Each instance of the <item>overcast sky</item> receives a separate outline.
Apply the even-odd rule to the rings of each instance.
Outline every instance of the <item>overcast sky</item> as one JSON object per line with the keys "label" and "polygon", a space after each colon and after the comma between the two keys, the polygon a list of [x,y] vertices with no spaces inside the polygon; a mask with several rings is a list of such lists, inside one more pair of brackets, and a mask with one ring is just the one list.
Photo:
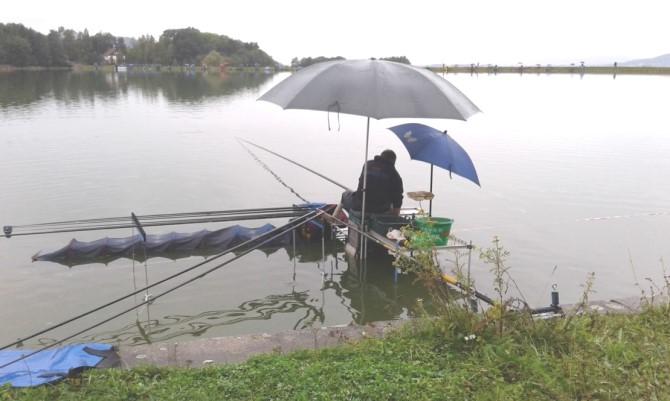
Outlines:
{"label": "overcast sky", "polygon": [[225,35],[248,42],[256,42],[279,62],[288,64],[293,57],[322,56],[342,56],[350,59],[406,55],[413,64],[464,63],[526,64],[565,63],[584,61],[588,63],[608,63],[630,59],[653,57],[670,52],[670,2],[659,0],[561,0],[555,1],[527,0],[416,0],[394,1],[348,0],[330,1],[308,0],[203,0],[189,1],[117,0],[104,2],[85,0],[1,0],[0,21],[20,23],[44,33],[61,26],[95,33],[101,31],[120,36],[160,35],[163,30],[191,26],[200,30]]}

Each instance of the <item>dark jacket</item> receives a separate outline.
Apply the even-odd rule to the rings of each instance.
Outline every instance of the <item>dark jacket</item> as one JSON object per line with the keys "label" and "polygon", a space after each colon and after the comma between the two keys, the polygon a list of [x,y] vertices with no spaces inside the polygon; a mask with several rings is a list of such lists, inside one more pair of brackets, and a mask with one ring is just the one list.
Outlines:
{"label": "dark jacket", "polygon": [[[374,160],[367,161],[367,181],[366,212],[377,213],[382,213],[387,212],[392,208],[400,208],[402,204],[404,190],[402,180],[394,166],[391,162],[379,156],[375,156]],[[354,209],[359,211],[362,204],[363,176],[363,170],[359,178],[358,188],[354,195],[355,199],[355,204]]]}

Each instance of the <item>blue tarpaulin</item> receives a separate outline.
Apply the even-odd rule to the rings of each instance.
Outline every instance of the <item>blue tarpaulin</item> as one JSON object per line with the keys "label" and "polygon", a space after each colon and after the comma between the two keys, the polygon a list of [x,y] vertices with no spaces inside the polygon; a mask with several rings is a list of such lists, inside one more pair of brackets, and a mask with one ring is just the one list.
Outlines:
{"label": "blue tarpaulin", "polygon": [[[85,368],[91,368],[96,366],[105,358],[100,353],[109,352],[113,349],[110,344],[89,343],[85,344],[76,344],[45,350],[22,360],[13,363],[6,367],[0,368],[0,387],[8,383],[13,387],[32,387],[60,380],[66,377],[74,370]],[[30,354],[32,350],[24,349],[20,350],[8,350],[0,351],[0,366],[7,364],[25,355]]]}

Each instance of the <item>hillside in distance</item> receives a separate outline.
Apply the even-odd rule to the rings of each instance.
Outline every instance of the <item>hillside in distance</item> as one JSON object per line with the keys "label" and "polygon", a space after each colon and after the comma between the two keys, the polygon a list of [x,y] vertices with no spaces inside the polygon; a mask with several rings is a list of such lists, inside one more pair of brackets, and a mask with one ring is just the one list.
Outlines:
{"label": "hillside in distance", "polygon": [[68,67],[77,64],[86,64],[90,65],[131,63],[173,65],[211,63],[216,65],[225,64],[233,66],[277,66],[277,62],[254,42],[245,42],[219,34],[203,32],[191,27],[165,30],[157,39],[150,35],[145,35],[138,38],[124,38],[101,32],[90,34],[86,28],[82,33],[60,27],[56,30],[52,30],[46,35],[20,24],[10,23],[0,23],[0,65],[19,67]]}
{"label": "hillside in distance", "polygon": [[622,66],[639,67],[670,67],[670,53],[651,58],[631,60],[621,63]]}

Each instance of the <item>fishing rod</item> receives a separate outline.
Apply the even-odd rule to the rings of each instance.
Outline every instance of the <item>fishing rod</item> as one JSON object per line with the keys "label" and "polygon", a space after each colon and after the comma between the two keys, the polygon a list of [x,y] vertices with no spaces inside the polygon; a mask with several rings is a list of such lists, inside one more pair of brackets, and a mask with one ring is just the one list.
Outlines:
{"label": "fishing rod", "polygon": [[289,162],[310,172],[336,185],[345,190],[352,191],[351,189],[340,183],[312,169],[302,164],[288,158],[271,150],[264,147],[256,144],[244,139],[237,137],[236,139],[239,141],[244,142],[257,148],[265,151],[284,160]]}
{"label": "fishing rod", "polygon": [[[18,358],[0,366],[0,370],[4,368],[29,357],[63,343],[84,333],[100,326],[135,309],[148,304],[159,298],[160,298],[201,278],[237,260],[263,245],[290,231],[288,229],[283,232],[278,233],[264,240],[260,243],[252,248],[247,250],[236,256],[203,272],[197,276],[187,280],[155,296],[151,299],[146,300],[137,305],[126,309],[106,319],[88,327],[62,339]],[[323,214],[323,211],[315,210],[310,217],[300,223],[299,225],[305,224]],[[290,227],[291,231],[297,227]],[[291,225],[290,223],[283,227]]]}
{"label": "fishing rod", "polygon": [[[192,212],[187,213],[144,215],[136,216],[146,227],[159,226],[193,224],[275,218],[296,217],[305,213],[309,208],[298,206],[290,207],[230,210],[226,211]],[[65,221],[3,227],[5,237],[47,234],[84,231],[119,229],[137,227],[131,217],[118,217]]]}
{"label": "fishing rod", "polygon": [[[239,209],[223,210],[210,211],[190,212],[158,214],[138,215],[137,217],[143,220],[174,218],[204,216],[238,214],[245,214],[259,212],[266,212],[288,210],[295,208],[295,206],[290,206],[286,207],[262,208]],[[66,221],[61,221],[35,224],[21,225],[15,227],[33,227],[70,224],[79,224],[101,222],[106,222],[123,221],[128,220],[129,216],[119,216],[115,217],[100,218],[86,219],[81,219]]]}
{"label": "fishing rod", "polygon": [[[191,271],[215,260],[223,256],[228,253],[236,251],[254,243],[265,236],[271,236],[279,231],[286,230],[282,235],[289,231],[288,229],[294,229],[319,215],[323,212],[317,209],[290,222],[283,226],[279,227],[227,249],[205,260],[190,267],[142,288],[140,288],[126,295],[120,297],[88,311],[75,316],[50,327],[42,330],[20,339],[12,343],[0,347],[0,351],[20,344],[26,341],[87,316],[141,293]],[[251,250],[257,249],[268,241],[264,241],[260,244],[254,246]]]}

